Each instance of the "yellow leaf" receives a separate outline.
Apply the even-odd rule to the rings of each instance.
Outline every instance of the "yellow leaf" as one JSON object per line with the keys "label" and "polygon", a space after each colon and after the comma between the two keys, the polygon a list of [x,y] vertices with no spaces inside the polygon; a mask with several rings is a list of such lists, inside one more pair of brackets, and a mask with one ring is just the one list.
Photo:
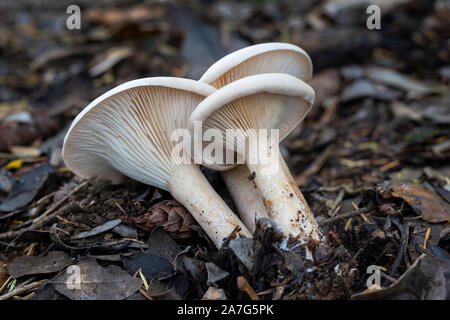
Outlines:
{"label": "yellow leaf", "polygon": [[149,287],[149,286],[146,279],[141,270],[141,268],[137,271],[139,271],[139,275],[142,281],[146,291],[148,291]]}
{"label": "yellow leaf", "polygon": [[23,160],[14,160],[12,161],[7,164],[6,164],[5,168],[8,169],[17,169],[21,168],[23,164]]}

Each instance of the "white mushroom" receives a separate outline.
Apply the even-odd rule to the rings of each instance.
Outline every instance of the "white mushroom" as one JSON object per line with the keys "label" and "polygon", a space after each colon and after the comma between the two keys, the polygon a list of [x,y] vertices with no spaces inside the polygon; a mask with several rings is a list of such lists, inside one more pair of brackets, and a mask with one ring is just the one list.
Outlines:
{"label": "white mushroom", "polygon": [[304,50],[297,46],[286,43],[265,43],[251,46],[233,52],[214,63],[203,75],[199,81],[210,84],[218,89],[236,80],[252,75],[264,73],[286,73],[299,78],[307,82],[312,78],[312,63],[310,58]]}
{"label": "white mushroom", "polygon": [[[207,83],[219,88],[241,78],[252,75],[264,73],[286,73],[301,79],[306,82],[310,81],[312,77],[312,61],[306,52],[299,47],[291,44],[274,42],[254,45],[232,52],[212,65],[204,74],[199,81]],[[267,212],[264,207],[262,198],[255,188],[254,183],[248,179],[250,173],[244,165],[239,165],[229,170],[220,172],[233,198],[241,218],[250,231],[254,231],[255,225],[255,221],[263,217],[267,217]],[[286,175],[290,176],[289,170],[283,158],[280,153],[280,161],[283,170],[287,170]]]}
{"label": "white mushroom", "polygon": [[[303,81],[288,74],[274,73],[255,75],[236,80],[221,88],[204,99],[193,112],[189,121],[191,131],[197,121],[201,121],[205,130],[212,128],[221,130],[226,137],[226,129],[241,129],[242,135],[236,143],[225,143],[225,147],[234,151],[239,150],[239,144],[253,144],[256,138],[250,129],[278,129],[280,141],[303,119],[310,109],[314,100],[314,90]],[[267,168],[272,166],[260,162],[252,163],[249,158],[251,154],[246,153],[246,164],[250,172],[254,173],[254,182],[272,219],[276,222],[286,237],[293,237],[306,242],[312,239],[318,241],[323,240],[314,217],[283,161],[274,173],[267,174]],[[273,164],[279,162],[278,140],[272,150],[274,157],[270,158]],[[207,158],[203,165],[216,169],[224,169],[223,166],[210,165]]]}
{"label": "white mushroom", "polygon": [[224,181],[232,197],[237,210],[241,219],[246,227],[253,233],[256,228],[256,222],[262,218],[268,218],[268,212],[264,205],[263,200],[252,180],[253,179],[246,165],[239,165],[230,170],[221,172]]}
{"label": "white mushroom", "polygon": [[174,130],[185,128],[190,115],[201,100],[215,91],[213,87],[193,80],[165,77],[158,77],[135,80],[125,83],[107,92],[90,103],[74,120],[64,140],[63,155],[67,167],[78,175],[87,178],[95,177],[120,182],[126,176],[139,181],[171,192],[175,199],[186,207],[219,249],[224,241],[237,227],[241,228],[237,235],[251,237],[250,233],[238,218],[212,188],[197,166],[174,160],[172,156],[173,149],[178,142],[171,139]]}

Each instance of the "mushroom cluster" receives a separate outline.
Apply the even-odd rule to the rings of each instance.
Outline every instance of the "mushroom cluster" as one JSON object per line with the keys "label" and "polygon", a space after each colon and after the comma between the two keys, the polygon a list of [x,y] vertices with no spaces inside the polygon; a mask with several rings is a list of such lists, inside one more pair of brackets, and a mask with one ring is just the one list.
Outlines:
{"label": "mushroom cluster", "polygon": [[[198,81],[187,79],[167,77],[146,78],[127,82],[105,93],[93,101],[75,118],[64,140],[63,157],[67,167],[75,173],[85,178],[99,178],[117,183],[129,178],[169,191],[177,201],[187,208],[218,249],[230,235],[251,237],[257,220],[264,217],[272,219],[287,239],[294,238],[301,243],[324,241],[313,215],[279,152],[278,143],[291,132],[310,110],[314,100],[314,90],[306,83],[312,78],[312,63],[307,53],[295,45],[280,43],[268,43],[251,46],[231,53],[212,65]],[[228,129],[238,129],[240,133],[232,143],[224,139],[224,148],[236,157],[243,156],[245,165],[219,163],[205,157],[202,149],[182,150],[184,156],[194,157],[196,152],[202,153],[203,165],[211,169],[220,171],[238,210],[240,219],[225,203],[209,184],[197,165],[190,161],[174,161],[173,151],[178,145],[172,138],[173,132],[179,129],[188,129],[192,133],[198,122],[204,130],[213,129],[222,133],[221,137],[225,137]],[[271,154],[267,163],[250,161],[252,154],[248,149],[242,154],[237,154],[235,146],[260,142],[254,132],[261,130],[278,130],[277,142],[266,141]],[[276,169],[267,171],[268,167]]]}

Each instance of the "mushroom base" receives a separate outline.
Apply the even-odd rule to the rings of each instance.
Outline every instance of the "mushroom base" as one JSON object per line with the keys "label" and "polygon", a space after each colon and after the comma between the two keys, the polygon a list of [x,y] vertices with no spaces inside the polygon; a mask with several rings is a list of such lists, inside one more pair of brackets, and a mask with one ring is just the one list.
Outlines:
{"label": "mushroom base", "polygon": [[286,237],[290,237],[297,238],[306,242],[308,238],[318,241],[323,241],[319,228],[309,207],[294,180],[282,156],[280,154],[278,172],[273,174],[265,174],[264,166],[260,164],[247,164],[250,171],[254,176],[254,182],[263,200],[264,205],[269,213],[269,217],[276,223]]}
{"label": "mushroom base", "polygon": [[213,189],[198,167],[194,165],[182,165],[177,168],[173,174],[169,182],[169,189],[174,198],[187,208],[215,245],[219,249],[226,238],[230,236],[237,227],[241,228],[236,235],[251,238],[252,235],[245,226]]}

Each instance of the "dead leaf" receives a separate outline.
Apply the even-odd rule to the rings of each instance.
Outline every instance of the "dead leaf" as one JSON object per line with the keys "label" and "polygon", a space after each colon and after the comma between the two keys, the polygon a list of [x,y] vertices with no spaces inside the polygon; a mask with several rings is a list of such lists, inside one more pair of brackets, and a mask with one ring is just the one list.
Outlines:
{"label": "dead leaf", "polygon": [[17,278],[28,275],[44,274],[55,273],[59,271],[66,266],[71,263],[71,259],[69,255],[62,251],[51,251],[45,256],[21,256],[16,258],[10,263],[8,263],[7,268],[8,272],[13,278]]}
{"label": "dead leaf", "polygon": [[129,274],[133,274],[140,269],[147,280],[148,281],[156,277],[159,280],[165,279],[171,277],[174,273],[174,269],[172,264],[167,260],[159,256],[157,256],[147,252],[139,252],[129,256],[122,256],[122,261],[125,267]]}
{"label": "dead leaf", "polygon": [[37,148],[36,147],[20,146],[11,146],[10,149],[12,154],[13,154],[18,157],[38,157],[41,155],[41,151]]}
{"label": "dead leaf", "polygon": [[2,286],[8,279],[10,277],[6,269],[7,268],[4,268],[5,261],[1,260],[0,261],[0,287],[2,287]]}
{"label": "dead leaf", "polygon": [[106,10],[102,9],[91,9],[86,12],[86,18],[91,21],[105,25],[109,26],[116,25],[114,26],[120,25],[131,22],[136,23],[158,18],[165,14],[165,8],[161,7],[152,7],[152,8],[140,5],[129,8],[113,9]]}
{"label": "dead leaf", "polygon": [[111,69],[115,65],[121,61],[133,55],[133,48],[129,47],[116,47],[110,49],[96,57],[92,63],[92,65],[88,72],[91,77],[96,77]]}
{"label": "dead leaf", "polygon": [[22,177],[13,184],[12,190],[8,196],[0,205],[0,212],[8,212],[13,211],[26,205],[31,201],[41,189],[48,177],[53,171],[52,167],[49,163],[45,163],[23,174]]}
{"label": "dead leaf", "polygon": [[[93,259],[89,259],[78,263],[80,279],[79,288],[76,288],[77,283],[71,281],[73,278],[73,273],[69,273],[64,271],[57,275],[51,282],[56,291],[73,300],[122,300],[136,293],[142,283],[140,279],[131,277],[128,273],[119,267],[112,265],[107,268],[102,267]],[[67,285],[73,283],[73,288]]]}
{"label": "dead leaf", "polygon": [[226,278],[230,275],[229,272],[226,271],[222,269],[213,263],[209,262],[206,265],[208,276],[207,284],[210,285],[215,285],[216,283],[217,282],[222,280]]}
{"label": "dead leaf", "polygon": [[353,83],[346,87],[344,91],[342,92],[340,100],[343,102],[347,102],[356,99],[367,97],[375,98],[376,99],[390,101],[399,98],[402,94],[401,92],[384,86],[376,85],[370,81],[364,79],[360,79],[353,82]]}
{"label": "dead leaf", "polygon": [[395,283],[385,288],[378,289],[374,288],[352,296],[351,299],[356,300],[418,300],[422,299],[427,300],[446,300],[450,291],[450,283],[448,278],[448,274],[450,270],[450,264],[440,261],[423,253],[414,263]]}
{"label": "dead leaf", "polygon": [[202,298],[202,300],[227,300],[226,294],[225,293],[223,289],[218,288],[211,286],[210,286]]}
{"label": "dead leaf", "polygon": [[229,245],[231,249],[236,256],[243,265],[248,269],[251,274],[257,271],[259,263],[264,253],[264,249],[260,242],[252,239],[246,238],[239,238],[231,240]]}
{"label": "dead leaf", "polygon": [[394,87],[408,92],[415,96],[420,96],[429,94],[434,93],[438,93],[438,94],[446,92],[447,88],[443,85],[435,84],[428,84],[419,80],[410,77],[393,70],[385,68],[377,67],[370,67],[366,69],[366,76],[372,81]]}
{"label": "dead leaf", "polygon": [[72,239],[82,239],[94,236],[108,231],[114,228],[123,222],[119,219],[115,219],[113,220],[107,221],[107,222],[88,231],[79,233],[80,234],[75,235]]}
{"label": "dead leaf", "polygon": [[395,197],[399,197],[405,200],[413,209],[417,214],[422,215],[422,218],[426,221],[436,223],[450,221],[450,205],[443,200],[438,194],[433,191],[425,189],[422,185],[406,181],[396,180],[391,184],[391,194]]}
{"label": "dead leaf", "polygon": [[417,106],[413,104],[408,104],[408,105],[402,102],[398,101],[394,101],[391,105],[392,112],[393,112],[396,117],[401,118],[405,118],[409,120],[418,121],[422,120],[423,118],[423,111],[420,110],[419,106]]}

